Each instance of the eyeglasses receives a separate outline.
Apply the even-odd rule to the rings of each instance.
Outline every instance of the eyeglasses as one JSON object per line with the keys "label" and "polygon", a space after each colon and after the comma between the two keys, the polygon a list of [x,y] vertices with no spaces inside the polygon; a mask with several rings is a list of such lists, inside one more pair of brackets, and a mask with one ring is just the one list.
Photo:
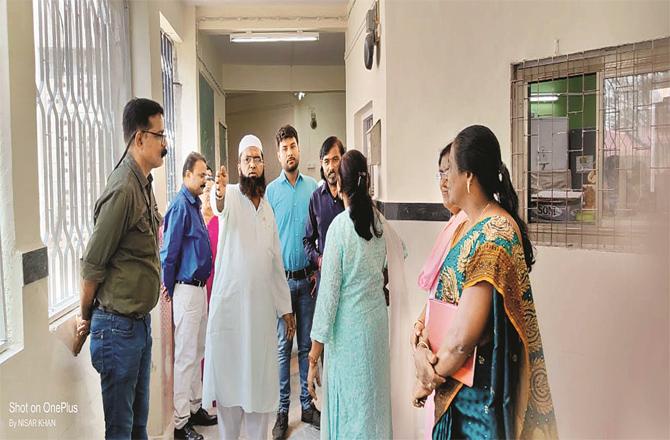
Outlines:
{"label": "eyeglasses", "polygon": [[435,175],[436,180],[440,181],[443,180],[447,180],[448,176],[448,171],[442,172],[443,171],[438,171]]}
{"label": "eyeglasses", "polygon": [[252,156],[248,156],[244,158],[243,159],[244,164],[249,165],[253,161],[254,164],[257,165],[262,164],[264,159],[259,156],[255,156],[251,157]]}
{"label": "eyeglasses", "polygon": [[167,135],[164,133],[158,133],[148,130],[143,130],[141,131],[147,133],[151,134],[156,137],[159,138],[162,144],[167,144]]}

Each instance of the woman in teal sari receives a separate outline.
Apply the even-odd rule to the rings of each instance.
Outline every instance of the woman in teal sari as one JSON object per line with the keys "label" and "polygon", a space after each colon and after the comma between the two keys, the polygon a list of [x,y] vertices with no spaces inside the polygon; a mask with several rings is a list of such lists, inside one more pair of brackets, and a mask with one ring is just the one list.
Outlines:
{"label": "woman in teal sari", "polygon": [[[458,305],[456,316],[437,352],[437,363],[417,370],[418,379],[415,391],[415,406],[421,406],[425,398],[435,390],[435,414],[434,439],[477,438],[554,438],[558,437],[542,346],[529,278],[529,272],[534,262],[533,250],[525,224],[518,214],[518,198],[511,183],[508,170],[502,161],[499,144],[494,134],[485,126],[471,126],[460,132],[452,144],[448,182],[449,201],[466,212],[468,219],[455,233],[449,251],[441,269],[435,297],[439,300]],[[475,376],[473,387],[465,386],[451,377],[475,351]],[[429,349],[425,332],[419,345]]]}

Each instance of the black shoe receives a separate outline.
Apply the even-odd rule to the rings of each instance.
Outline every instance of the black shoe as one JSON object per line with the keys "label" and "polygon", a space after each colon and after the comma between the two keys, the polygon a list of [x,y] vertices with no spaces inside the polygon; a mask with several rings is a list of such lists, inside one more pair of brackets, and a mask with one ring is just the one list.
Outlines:
{"label": "black shoe", "polygon": [[189,421],[183,428],[179,429],[174,429],[174,439],[197,440],[204,440],[204,437],[196,431],[193,427]]}
{"label": "black shoe", "polygon": [[309,408],[302,410],[301,420],[306,423],[310,424],[320,430],[320,411],[315,407],[313,403],[311,403]]}
{"label": "black shoe", "polygon": [[192,425],[206,426],[217,425],[217,415],[212,416],[205,410],[201,407],[196,413],[192,413],[189,420]]}
{"label": "black shoe", "polygon": [[288,429],[288,412],[278,412],[276,422],[273,428],[272,433],[273,440],[283,440],[286,438],[286,434]]}

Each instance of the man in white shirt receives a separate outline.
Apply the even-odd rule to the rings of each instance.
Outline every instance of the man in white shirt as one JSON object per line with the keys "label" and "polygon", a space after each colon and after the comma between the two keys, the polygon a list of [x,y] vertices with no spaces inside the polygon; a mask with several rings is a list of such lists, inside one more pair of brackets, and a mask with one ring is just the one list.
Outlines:
{"label": "man in white shirt", "polygon": [[206,340],[203,402],[209,403],[216,399],[220,435],[223,440],[237,440],[240,436],[240,429],[243,419],[246,427],[246,438],[264,440],[267,436],[270,418],[278,409],[279,399],[278,367],[276,337],[276,318],[283,318],[291,338],[296,329],[292,312],[290,292],[285,276],[277,227],[272,209],[265,198],[265,184],[262,143],[255,135],[245,135],[240,142],[238,171],[240,180],[239,185],[229,185],[226,169],[222,166],[217,175],[216,190],[211,194],[213,211],[220,219],[216,268],[209,308],[209,316]]}

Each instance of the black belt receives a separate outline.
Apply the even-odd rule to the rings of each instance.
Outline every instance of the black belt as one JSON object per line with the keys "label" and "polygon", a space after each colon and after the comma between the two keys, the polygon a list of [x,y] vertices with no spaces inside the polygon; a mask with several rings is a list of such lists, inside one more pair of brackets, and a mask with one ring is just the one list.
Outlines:
{"label": "black belt", "polygon": [[293,279],[294,280],[301,280],[309,277],[312,273],[312,271],[308,268],[304,268],[297,271],[285,271],[285,273],[287,280]]}
{"label": "black belt", "polygon": [[176,281],[177,284],[182,284],[194,286],[198,287],[202,287],[206,285],[206,281],[194,280],[196,279],[189,281]]}
{"label": "black belt", "polygon": [[135,320],[139,320],[143,319],[149,315],[149,313],[138,314],[122,314],[112,309],[105,307],[100,304],[99,304],[95,307],[97,308],[101,311],[106,313],[115,315]]}

